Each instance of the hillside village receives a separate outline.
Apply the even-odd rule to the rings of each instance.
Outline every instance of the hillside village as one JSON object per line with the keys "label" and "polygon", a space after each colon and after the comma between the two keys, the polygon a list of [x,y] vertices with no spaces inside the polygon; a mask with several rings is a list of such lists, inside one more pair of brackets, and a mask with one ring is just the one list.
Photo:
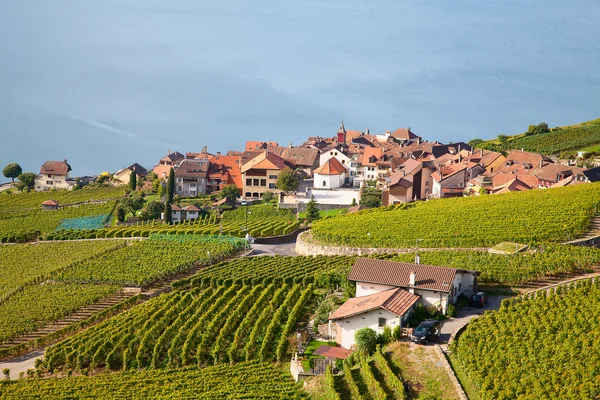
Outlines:
{"label": "hillside village", "polygon": [[[65,391],[88,392],[99,398],[145,398],[157,395],[196,398],[218,397],[348,399],[580,398],[567,395],[577,387],[596,394],[594,340],[597,320],[600,261],[600,168],[593,159],[585,162],[519,150],[496,151],[478,148],[463,142],[447,144],[427,141],[407,127],[376,134],[345,129],[343,121],[332,137],[310,137],[299,146],[281,146],[277,142],[247,141],[244,151],[210,152],[206,146],[198,152],[169,151],[151,169],[136,163],[113,173],[76,177],[68,160],[44,162],[37,175],[7,165],[4,176],[18,178],[0,192],[0,258],[5,274],[0,273],[0,364],[6,379],[0,386],[0,399],[33,395],[58,399]],[[557,389],[549,383],[561,375],[566,364],[580,376]],[[527,385],[527,375],[517,364],[544,376],[545,386]],[[540,342],[539,353],[520,354],[522,343]],[[572,351],[579,341],[587,343],[582,357]],[[505,368],[505,357],[512,357],[511,368]],[[563,358],[547,356],[556,350]],[[540,325],[531,326],[530,314]],[[165,378],[172,384],[161,390]]]}

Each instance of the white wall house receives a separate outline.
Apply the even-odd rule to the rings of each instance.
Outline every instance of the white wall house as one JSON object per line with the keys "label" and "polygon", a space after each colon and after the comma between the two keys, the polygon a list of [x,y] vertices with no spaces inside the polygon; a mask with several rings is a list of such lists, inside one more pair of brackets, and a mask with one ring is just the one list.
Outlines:
{"label": "white wall house", "polygon": [[329,189],[333,189],[338,188],[344,185],[347,174],[347,168],[342,165],[336,158],[332,157],[313,172],[314,182],[314,188]]}
{"label": "white wall house", "polygon": [[[335,336],[336,342],[345,348],[351,349],[355,342],[355,334],[357,330],[367,327],[372,329],[380,335],[386,326],[393,330],[397,326],[404,326],[419,300],[419,296],[411,293],[401,288],[393,288],[361,297],[352,298],[348,300],[329,317],[330,338]],[[333,336],[333,327],[335,323],[335,332]]]}
{"label": "white wall house", "polygon": [[71,168],[66,159],[62,161],[46,161],[41,167],[40,172],[35,179],[35,191],[41,191],[53,189],[67,189],[69,190],[73,188],[73,184],[68,181]]}
{"label": "white wall house", "polygon": [[[479,272],[418,264],[359,258],[353,266],[348,280],[356,282],[356,297],[350,299],[330,316],[330,323],[337,325],[336,341],[346,348],[350,348],[354,343],[354,334],[357,329],[369,327],[380,333],[385,325],[393,327],[398,325],[402,327],[418,303],[428,307],[433,307],[446,314],[447,306],[456,302],[461,293],[469,296],[477,291],[477,279]],[[332,335],[335,329],[330,329]]]}
{"label": "white wall house", "polygon": [[319,165],[323,165],[331,158],[336,158],[347,170],[350,166],[351,159],[337,148],[331,148],[321,153],[319,157]]}

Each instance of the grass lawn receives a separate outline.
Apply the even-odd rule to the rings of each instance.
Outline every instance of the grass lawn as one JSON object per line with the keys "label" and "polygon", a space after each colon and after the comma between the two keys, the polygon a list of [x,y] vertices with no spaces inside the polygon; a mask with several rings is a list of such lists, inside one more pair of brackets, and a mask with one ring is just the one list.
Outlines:
{"label": "grass lawn", "polygon": [[529,246],[522,244],[510,242],[503,242],[491,248],[490,251],[491,253],[502,254],[513,254],[524,250]]}
{"label": "grass lawn", "polygon": [[[319,218],[329,217],[333,217],[333,216],[345,214],[347,210],[347,208],[339,208],[341,209],[321,210],[319,212]],[[307,218],[307,212],[303,212],[299,213],[299,219],[303,219]]]}
{"label": "grass lawn", "polygon": [[302,364],[305,371],[309,371],[310,369],[309,363],[309,359],[314,358],[319,358],[320,356],[313,355],[313,352],[317,349],[322,346],[330,346],[334,347],[337,346],[336,341],[331,341],[325,342],[321,341],[311,340],[308,345],[306,349],[304,354],[305,360],[302,360]]}
{"label": "grass lawn", "polygon": [[580,149],[577,151],[590,152],[600,152],[600,144],[596,144],[596,145],[589,146],[585,148]]}
{"label": "grass lawn", "polygon": [[145,198],[147,202],[153,201],[157,201],[160,200],[160,196],[157,194],[150,194],[152,195],[147,195]]}

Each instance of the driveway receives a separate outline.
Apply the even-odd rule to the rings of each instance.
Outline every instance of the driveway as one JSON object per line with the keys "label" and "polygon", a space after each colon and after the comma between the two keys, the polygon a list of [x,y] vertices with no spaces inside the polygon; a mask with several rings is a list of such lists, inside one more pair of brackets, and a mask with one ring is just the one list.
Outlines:
{"label": "driveway", "polygon": [[272,245],[262,244],[253,244],[252,246],[255,251],[253,256],[271,256],[275,255],[290,256],[297,256],[295,249],[296,244],[294,241],[293,243],[277,244]]}
{"label": "driveway", "polygon": [[485,308],[474,307],[466,306],[461,309],[456,317],[444,321],[441,330],[440,343],[447,343],[451,335],[455,330],[464,325],[474,318],[481,315],[486,311],[499,309],[502,300],[511,296],[500,295],[502,296],[489,296],[488,303]]}

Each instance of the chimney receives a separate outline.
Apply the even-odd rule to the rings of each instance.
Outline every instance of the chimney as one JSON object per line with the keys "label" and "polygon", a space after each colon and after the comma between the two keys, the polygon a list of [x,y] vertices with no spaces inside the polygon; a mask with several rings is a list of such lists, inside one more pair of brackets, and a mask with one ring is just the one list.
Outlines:
{"label": "chimney", "polygon": [[365,131],[365,132],[368,136],[370,134],[370,130],[367,128]]}
{"label": "chimney", "polygon": [[485,150],[481,149],[481,157],[485,156],[484,155],[484,151]]}
{"label": "chimney", "polygon": [[391,131],[387,130],[385,132],[385,136],[387,137],[391,136]]}
{"label": "chimney", "polygon": [[539,167],[541,167],[539,168],[543,167],[543,159],[544,158],[540,159]]}
{"label": "chimney", "polygon": [[217,151],[216,155],[220,156],[221,154],[221,152],[219,151]]}
{"label": "chimney", "polygon": [[67,163],[67,159],[65,159],[63,160],[65,164]]}
{"label": "chimney", "polygon": [[207,146],[204,146],[202,149],[201,153],[204,154],[208,153],[207,152]]}
{"label": "chimney", "polygon": [[171,153],[170,149],[168,149],[168,151],[167,155],[170,155]]}
{"label": "chimney", "polygon": [[416,273],[415,271],[411,271],[409,277],[409,292],[413,294],[414,294],[414,288],[416,284]]}

